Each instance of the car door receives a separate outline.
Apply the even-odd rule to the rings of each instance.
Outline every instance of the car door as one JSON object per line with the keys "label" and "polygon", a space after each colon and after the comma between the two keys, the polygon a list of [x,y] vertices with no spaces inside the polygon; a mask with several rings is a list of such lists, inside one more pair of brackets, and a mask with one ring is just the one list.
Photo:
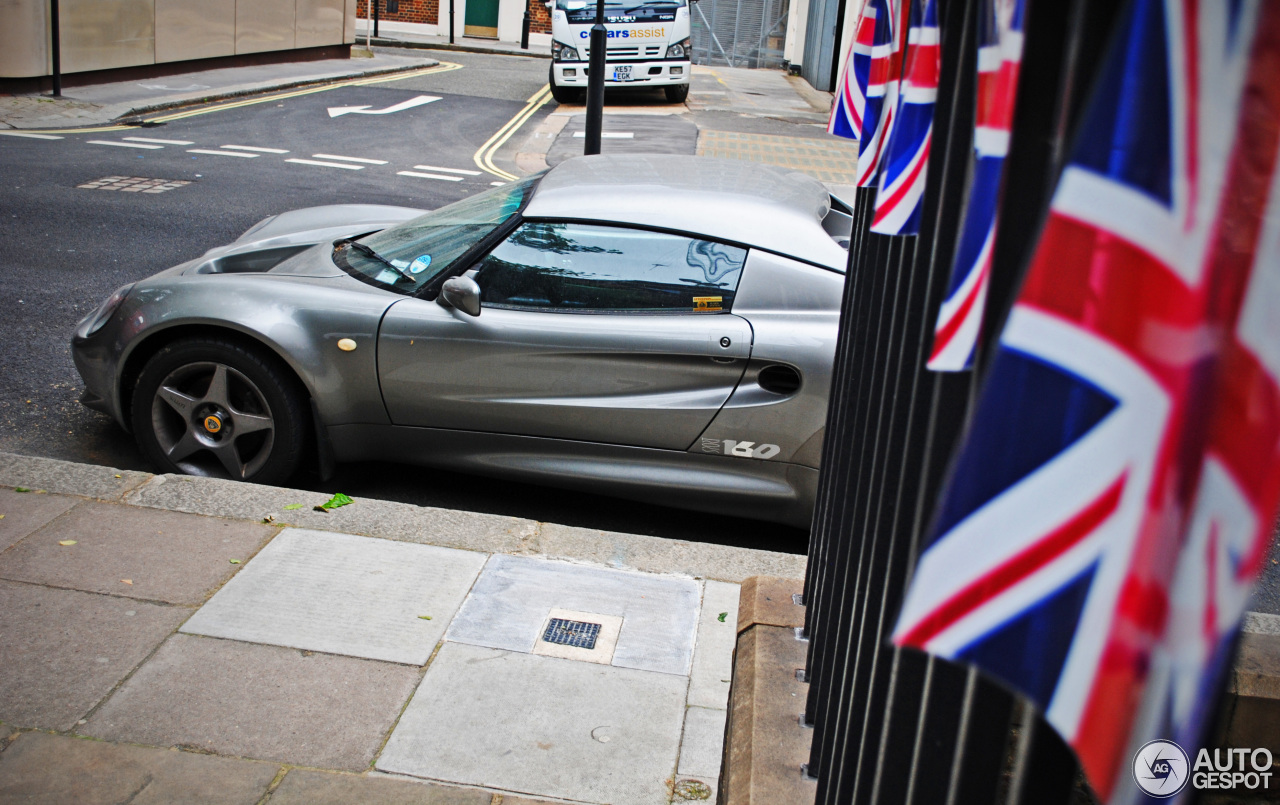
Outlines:
{"label": "car door", "polygon": [[730,312],[747,252],[743,248],[679,235],[620,227],[528,220],[469,272],[481,288],[482,309],[478,318],[424,299],[406,299],[391,306],[380,328],[378,358],[382,391],[392,422],[402,425],[504,433],[681,450],[693,443],[735,389],[750,355],[752,333],[748,322]]}

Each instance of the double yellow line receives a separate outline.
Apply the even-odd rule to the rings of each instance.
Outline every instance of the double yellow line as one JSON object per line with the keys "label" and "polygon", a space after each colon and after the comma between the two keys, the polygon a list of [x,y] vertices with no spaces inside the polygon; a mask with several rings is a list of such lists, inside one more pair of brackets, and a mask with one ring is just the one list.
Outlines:
{"label": "double yellow line", "polygon": [[528,99],[524,108],[518,113],[483,144],[473,157],[474,163],[481,169],[506,181],[512,181],[519,177],[497,167],[493,162],[493,156],[523,125],[534,113],[551,99],[549,84],[544,86]]}
{"label": "double yellow line", "polygon": [[[202,108],[147,118],[143,123],[163,123],[211,113],[289,99],[351,86],[361,86],[398,81],[433,74],[462,69],[463,65],[454,63],[442,62],[434,66],[407,72],[351,79],[303,89],[217,104]],[[105,127],[65,129],[31,130],[31,133],[56,134],[80,134],[124,131],[138,129],[137,125],[114,125]]]}

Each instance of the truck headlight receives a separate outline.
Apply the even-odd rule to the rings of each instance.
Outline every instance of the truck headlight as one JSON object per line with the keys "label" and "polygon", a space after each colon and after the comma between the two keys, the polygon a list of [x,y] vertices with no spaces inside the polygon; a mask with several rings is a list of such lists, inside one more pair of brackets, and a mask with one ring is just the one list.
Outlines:
{"label": "truck headlight", "polygon": [[666,58],[671,59],[683,59],[688,58],[691,52],[691,39],[687,38],[667,47]]}
{"label": "truck headlight", "polygon": [[552,57],[554,61],[579,61],[579,55],[575,48],[553,40],[551,48],[552,52]]}

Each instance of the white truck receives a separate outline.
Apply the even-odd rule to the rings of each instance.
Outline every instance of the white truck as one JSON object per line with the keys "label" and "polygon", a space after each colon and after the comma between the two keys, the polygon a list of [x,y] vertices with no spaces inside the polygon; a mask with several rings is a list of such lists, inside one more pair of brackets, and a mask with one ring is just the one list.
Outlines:
{"label": "white truck", "polygon": [[[605,87],[663,88],[669,103],[681,103],[687,98],[691,80],[690,0],[604,0],[604,21],[607,31]],[[552,60],[549,81],[553,97],[561,104],[578,101],[587,87],[590,31],[596,19],[596,0],[551,0],[547,5],[552,21]]]}

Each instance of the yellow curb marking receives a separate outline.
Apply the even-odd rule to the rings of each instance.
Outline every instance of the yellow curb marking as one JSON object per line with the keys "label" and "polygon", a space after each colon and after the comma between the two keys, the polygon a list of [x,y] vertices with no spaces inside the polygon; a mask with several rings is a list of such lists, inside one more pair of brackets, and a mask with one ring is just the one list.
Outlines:
{"label": "yellow curb marking", "polygon": [[484,143],[473,157],[474,163],[483,170],[507,181],[513,181],[518,177],[497,167],[492,160],[495,153],[540,108],[548,102],[551,98],[549,85],[545,85],[527,100],[526,106]]}

